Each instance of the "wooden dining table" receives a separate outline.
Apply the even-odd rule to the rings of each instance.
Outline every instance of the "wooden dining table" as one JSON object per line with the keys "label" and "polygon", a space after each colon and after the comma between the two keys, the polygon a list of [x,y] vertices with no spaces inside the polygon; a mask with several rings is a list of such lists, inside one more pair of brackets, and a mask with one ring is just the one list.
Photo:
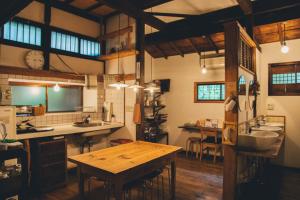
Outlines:
{"label": "wooden dining table", "polygon": [[79,189],[80,199],[84,199],[84,181],[85,177],[95,176],[101,180],[109,181],[114,186],[115,196],[115,200],[123,200],[124,197],[123,192],[123,188],[125,184],[139,179],[152,172],[157,169],[160,169],[170,164],[171,168],[170,178],[171,182],[170,188],[171,192],[171,199],[175,199],[176,177],[176,154],[183,148],[175,146],[139,141],[121,145],[83,154],[68,157],[68,160],[78,165],[79,183]]}

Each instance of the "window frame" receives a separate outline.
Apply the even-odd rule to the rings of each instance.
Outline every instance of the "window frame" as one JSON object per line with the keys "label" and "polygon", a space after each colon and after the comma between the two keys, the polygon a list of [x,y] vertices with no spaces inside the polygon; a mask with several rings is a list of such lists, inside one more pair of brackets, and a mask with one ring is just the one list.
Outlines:
{"label": "window frame", "polygon": [[25,83],[13,83],[9,85],[12,86],[25,86],[32,87],[36,86],[41,87],[45,87],[45,89],[46,95],[45,93],[46,101],[46,106],[45,104],[46,109],[46,113],[65,113],[82,112],[83,110],[83,86],[65,85],[60,85],[61,88],[66,88],[79,87],[81,91],[82,96],[81,94],[80,103],[81,107],[80,110],[76,110],[60,111],[49,111],[48,106],[48,89],[49,87],[53,87],[55,85],[49,84],[43,84]]}
{"label": "window frame", "polygon": [[[273,63],[269,64],[268,71],[268,96],[300,96],[300,91],[287,91],[286,88],[284,93],[279,91],[274,91],[272,86],[275,85],[294,85],[294,89],[298,87],[299,87],[300,90],[300,83],[297,83],[297,73],[298,73],[300,73],[300,61],[295,61],[291,62]],[[295,83],[287,84],[273,84],[273,82],[272,75],[276,73],[272,73],[272,68],[281,67],[286,67],[294,67],[294,70],[295,71],[291,72],[287,70],[286,73],[290,73],[295,74]],[[297,72],[297,68],[298,68],[298,72]]]}
{"label": "window frame", "polygon": [[21,23],[30,25],[35,26],[41,29],[41,44],[40,46],[32,44],[25,43],[12,40],[6,39],[4,39],[4,24],[3,27],[1,29],[1,35],[0,40],[1,44],[18,47],[30,49],[39,50],[43,50],[44,46],[44,25],[38,22],[18,17],[14,17],[11,21],[19,22]]}
{"label": "window frame", "polygon": [[[199,100],[198,97],[198,85],[223,85],[225,86],[225,82],[223,81],[213,81],[209,82],[194,82],[194,103],[223,103],[225,100],[226,99],[222,100]],[[225,94],[226,94],[225,92],[226,88],[225,87],[224,93]]]}

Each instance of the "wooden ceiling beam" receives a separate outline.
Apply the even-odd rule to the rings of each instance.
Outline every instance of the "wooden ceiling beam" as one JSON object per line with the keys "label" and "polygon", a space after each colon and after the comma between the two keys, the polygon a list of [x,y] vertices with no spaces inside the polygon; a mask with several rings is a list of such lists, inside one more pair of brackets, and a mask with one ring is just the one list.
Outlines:
{"label": "wooden ceiling beam", "polygon": [[[51,0],[50,2],[52,7],[68,12],[86,19],[97,22],[97,23],[101,23],[103,21],[103,17],[101,16],[97,16],[93,15],[86,11],[78,8],[62,1],[55,0]],[[44,0],[35,0],[42,3],[44,3]]]}
{"label": "wooden ceiling beam", "polygon": [[[154,44],[173,41],[180,40],[188,38],[197,37],[205,35],[209,35],[220,32],[224,31],[223,23],[227,22],[237,20],[243,23],[247,20],[245,15],[239,6],[235,6],[233,7],[227,8],[217,11],[196,16],[190,17],[180,20],[174,22],[168,23],[164,30],[146,35],[145,39],[146,45],[150,44]],[[254,1],[253,4],[253,14],[252,14],[254,18],[253,22],[254,26],[256,26],[273,23],[284,21],[292,19],[300,18],[300,0],[284,0],[286,1],[278,0],[265,0],[263,1]],[[191,26],[191,24],[199,24],[196,26]]]}
{"label": "wooden ceiling beam", "polygon": [[185,14],[175,13],[171,13],[155,12],[147,12],[150,14],[155,16],[159,16],[174,17],[183,17],[181,18],[194,17],[198,15],[195,15]]}
{"label": "wooden ceiling beam", "polygon": [[159,51],[161,55],[164,55],[162,56],[166,59],[168,59],[168,56],[164,51],[159,45],[154,45],[157,50]]}
{"label": "wooden ceiling beam", "polygon": [[65,0],[64,3],[69,4],[70,4],[76,0]]}
{"label": "wooden ceiling beam", "polygon": [[177,45],[173,42],[169,42],[168,44],[170,45],[172,49],[176,51],[181,57],[184,57],[184,53],[181,51],[179,47],[177,47]]}
{"label": "wooden ceiling beam", "polygon": [[24,0],[20,1],[16,0],[8,0],[4,1],[1,1],[0,4],[0,28],[3,25],[18,13],[33,1],[31,0]]}
{"label": "wooden ceiling beam", "polygon": [[131,17],[136,18],[143,18],[143,19],[145,23],[146,24],[160,30],[166,27],[167,23],[166,23],[159,19],[155,17],[148,13],[145,13],[142,9],[138,8],[128,0],[96,0],[112,8],[120,11]]}
{"label": "wooden ceiling beam", "polygon": [[104,4],[100,2],[96,2],[96,3],[86,8],[84,9],[89,12],[104,5]]}
{"label": "wooden ceiling beam", "polygon": [[284,29],[283,31],[282,23],[278,23],[277,25],[278,29],[278,33],[280,42],[282,45],[284,42]]}
{"label": "wooden ceiling beam", "polygon": [[217,55],[219,52],[219,50],[215,43],[210,36],[211,35],[208,35],[204,36],[204,37],[213,48],[216,52]]}
{"label": "wooden ceiling beam", "polygon": [[189,38],[188,40],[193,48],[195,52],[197,52],[200,56],[201,54],[201,52],[197,47],[192,38]]}
{"label": "wooden ceiling beam", "polygon": [[237,1],[239,5],[243,11],[245,15],[251,15],[253,11],[252,9],[252,5],[251,0],[237,0]]}
{"label": "wooden ceiling beam", "polygon": [[[166,3],[173,1],[174,0],[153,0],[151,1],[143,1],[142,0],[143,4],[142,8],[145,9],[146,9],[156,6]],[[137,0],[139,1],[141,0]]]}

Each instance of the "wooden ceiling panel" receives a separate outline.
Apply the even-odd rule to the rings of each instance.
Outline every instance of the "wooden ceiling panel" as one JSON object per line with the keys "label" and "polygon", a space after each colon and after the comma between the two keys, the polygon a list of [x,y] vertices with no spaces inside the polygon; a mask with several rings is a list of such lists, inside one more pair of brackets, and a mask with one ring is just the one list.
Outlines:
{"label": "wooden ceiling panel", "polygon": [[78,8],[83,9],[85,9],[94,4],[98,2],[95,0],[76,0],[74,1],[69,5],[71,5]]}
{"label": "wooden ceiling panel", "polygon": [[101,6],[95,9],[90,13],[92,13],[96,15],[100,15],[104,16],[102,15],[107,15],[112,13],[115,12],[115,9],[113,9],[105,5],[104,5],[102,6]]}

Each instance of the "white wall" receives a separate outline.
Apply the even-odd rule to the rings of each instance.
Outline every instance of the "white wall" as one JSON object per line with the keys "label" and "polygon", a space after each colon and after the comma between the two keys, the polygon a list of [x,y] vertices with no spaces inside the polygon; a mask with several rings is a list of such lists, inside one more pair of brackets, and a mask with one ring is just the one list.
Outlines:
{"label": "white wall", "polygon": [[[194,82],[219,81],[224,81],[225,77],[224,66],[224,58],[207,59],[208,73],[205,75],[201,74],[199,63],[199,58],[198,54],[188,54],[183,57],[177,56],[173,56],[166,59],[163,58],[154,60],[153,79],[171,79],[171,83],[170,92],[165,93],[163,96],[166,102],[166,106],[165,110],[168,114],[168,120],[166,125],[170,136],[170,144],[177,145],[184,147],[187,137],[191,136],[191,134],[182,130],[177,127],[187,122],[195,122],[199,119],[204,119],[208,118],[220,120],[220,125],[224,118],[224,108],[223,103],[194,103]],[[218,69],[210,69],[213,67]]]}
{"label": "white wall", "polygon": [[[300,39],[297,40],[292,40],[287,42],[287,44],[290,48],[290,52],[287,54],[282,54],[280,51],[280,46],[279,42],[261,45],[262,48],[261,61],[259,82],[261,83],[261,100],[260,109],[263,114],[276,115],[286,115],[286,135],[284,155],[284,166],[295,167],[300,168],[300,161],[299,157],[300,147],[300,108],[299,104],[300,100],[300,96],[268,96],[268,64],[273,63],[295,61],[300,61],[299,51],[300,47]],[[274,110],[267,110],[267,104],[271,104],[274,105]]]}

